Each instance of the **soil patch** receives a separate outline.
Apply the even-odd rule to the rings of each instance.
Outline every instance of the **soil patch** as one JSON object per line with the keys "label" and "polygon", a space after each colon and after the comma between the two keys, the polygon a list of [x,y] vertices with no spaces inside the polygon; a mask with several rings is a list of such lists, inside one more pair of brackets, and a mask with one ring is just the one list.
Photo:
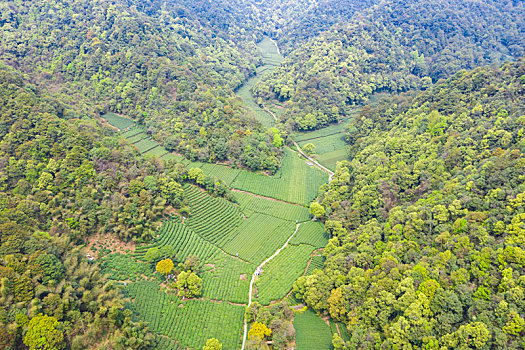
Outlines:
{"label": "soil patch", "polygon": [[135,242],[132,241],[128,242],[123,241],[111,234],[102,234],[98,233],[89,237],[88,241],[86,246],[88,250],[87,254],[96,259],[98,258],[98,249],[95,252],[93,249],[95,245],[97,249],[98,248],[102,247],[109,249],[113,252],[126,253],[126,249],[129,252],[135,252]]}

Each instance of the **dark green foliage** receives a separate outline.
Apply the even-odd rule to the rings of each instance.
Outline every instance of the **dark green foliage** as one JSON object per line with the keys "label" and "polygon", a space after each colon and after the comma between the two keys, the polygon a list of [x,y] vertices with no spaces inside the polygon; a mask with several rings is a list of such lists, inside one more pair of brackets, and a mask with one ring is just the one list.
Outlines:
{"label": "dark green foliage", "polygon": [[[89,263],[79,255],[79,246],[90,235],[111,230],[123,239],[143,240],[149,237],[167,209],[182,202],[182,187],[175,181],[180,181],[185,171],[174,164],[167,166],[158,159],[143,160],[136,151],[111,136],[111,130],[101,128],[94,120],[62,119],[64,106],[25,83],[19,75],[7,68],[0,67],[0,119],[1,131],[0,154],[0,326],[0,342],[3,348],[12,348],[23,341],[32,348],[42,348],[41,340],[51,337],[46,343],[49,348],[57,348],[63,342],[75,349],[97,348],[101,339],[133,349],[146,348],[151,336],[143,325],[133,323],[128,315],[124,315],[122,297],[117,289],[99,274],[97,266]],[[52,326],[40,325],[38,313],[44,313],[54,320]]]}

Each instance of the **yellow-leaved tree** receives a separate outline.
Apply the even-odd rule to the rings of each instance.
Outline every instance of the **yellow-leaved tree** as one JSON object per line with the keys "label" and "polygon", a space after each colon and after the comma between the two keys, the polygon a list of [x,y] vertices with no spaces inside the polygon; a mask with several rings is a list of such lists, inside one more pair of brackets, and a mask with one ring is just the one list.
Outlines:
{"label": "yellow-leaved tree", "polygon": [[174,264],[172,260],[168,258],[166,259],[164,259],[158,262],[156,266],[156,270],[164,275],[166,275],[170,273],[174,266]]}
{"label": "yellow-leaved tree", "polygon": [[264,324],[259,322],[255,322],[251,327],[248,333],[248,339],[252,342],[258,345],[262,342],[264,338],[270,336],[271,334],[271,330]]}

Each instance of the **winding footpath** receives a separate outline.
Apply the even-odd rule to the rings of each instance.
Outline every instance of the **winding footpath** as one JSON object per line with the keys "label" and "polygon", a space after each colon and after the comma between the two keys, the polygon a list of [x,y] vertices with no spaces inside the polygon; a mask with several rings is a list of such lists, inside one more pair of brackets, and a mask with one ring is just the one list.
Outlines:
{"label": "winding footpath", "polygon": [[[247,306],[249,308],[252,302],[253,286],[255,282],[257,274],[261,271],[263,266],[274,258],[286,247],[297,232],[299,228],[302,223],[297,223],[295,230],[290,236],[284,244],[278,249],[268,258],[258,265],[252,275],[249,287],[248,303]],[[294,144],[298,151],[298,153],[311,163],[322,171],[327,173],[329,176],[329,184],[332,180],[333,175],[334,177],[334,172],[325,167],[305,154],[297,143],[298,142],[293,141]],[[245,316],[243,323],[243,339],[242,343],[241,350],[244,350],[246,342],[248,330],[248,324]],[[260,108],[255,104],[256,107],[262,110],[267,113],[273,117],[274,121],[278,120],[277,116],[270,109],[266,107]],[[277,49],[277,51],[280,55],[279,49],[276,43],[272,40]],[[250,93],[250,95],[253,100],[253,95],[252,97]]]}
{"label": "winding footpath", "polygon": [[[300,227],[301,223],[297,223],[295,230],[292,234],[284,244],[284,245],[275,251],[274,254],[265,260],[257,267],[252,275],[251,282],[250,280],[249,290],[248,303],[247,307],[250,307],[252,300],[253,285],[258,272],[262,269],[263,266],[274,258],[285,248],[296,233]],[[248,329],[247,320],[245,316],[244,321],[244,327],[243,340],[241,350],[244,350],[247,336]]]}

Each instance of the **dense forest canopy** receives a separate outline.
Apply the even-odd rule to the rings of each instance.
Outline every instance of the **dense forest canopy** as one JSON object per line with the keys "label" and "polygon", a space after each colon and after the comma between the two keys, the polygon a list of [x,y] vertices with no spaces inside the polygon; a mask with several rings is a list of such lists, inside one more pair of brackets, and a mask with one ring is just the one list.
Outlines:
{"label": "dense forest canopy", "polygon": [[[5,62],[29,75],[35,84],[45,88],[66,104],[66,117],[111,111],[128,115],[146,126],[149,134],[165,144],[169,150],[178,152],[193,160],[222,161],[229,159],[233,163],[251,168],[275,171],[281,151],[272,144],[272,136],[248,115],[242,104],[233,93],[254,71],[259,58],[255,48],[256,35],[239,27],[223,28],[216,23],[220,18],[211,21],[201,18],[199,9],[191,9],[187,15],[168,4],[162,5],[158,2],[129,4],[87,0],[83,1],[29,1],[3,2],[0,54]],[[224,23],[240,23],[228,16]]]}
{"label": "dense forest canopy", "polygon": [[[136,150],[120,142],[110,130],[101,128],[92,120],[65,121],[62,117],[65,108],[57,101],[25,84],[21,76],[4,66],[0,70],[0,199],[0,279],[1,283],[0,334],[0,347],[5,348],[21,347],[22,343],[34,349],[40,348],[38,337],[47,337],[46,330],[56,329],[56,334],[48,339],[48,348],[60,348],[67,343],[74,349],[96,348],[103,336],[117,348],[139,348],[151,344],[152,338],[144,324],[132,322],[130,311],[126,311],[118,289],[101,275],[97,266],[89,263],[79,252],[80,245],[92,234],[111,231],[123,238],[146,239],[151,236],[163,213],[168,207],[181,205],[180,177],[176,168],[168,169],[158,159],[147,160],[140,158]],[[156,188],[148,188],[142,184],[149,176]]]}
{"label": "dense forest canopy", "polygon": [[298,280],[294,286],[295,294],[313,308],[345,323],[351,334],[350,340],[336,348],[354,349],[378,347],[390,348],[461,349],[523,348],[525,304],[525,267],[523,219],[524,164],[525,60],[499,68],[478,68],[469,72],[463,71],[412,98],[394,98],[375,108],[364,109],[351,125],[347,135],[352,144],[352,160],[339,163],[332,183],[321,187],[320,203],[326,210],[326,227],[334,234],[324,252],[327,259],[324,268]]}
{"label": "dense forest canopy", "polygon": [[396,93],[418,88],[425,89],[433,81],[448,77],[458,71],[492,63],[497,64],[523,56],[525,46],[525,8],[523,2],[501,1],[396,1],[382,2],[366,10],[349,22],[337,25],[306,42],[288,55],[280,68],[262,80],[254,89],[254,94],[265,100],[275,100],[286,102],[283,120],[300,130],[315,129],[340,120],[348,114],[348,106],[365,103],[373,93],[385,91]]}

